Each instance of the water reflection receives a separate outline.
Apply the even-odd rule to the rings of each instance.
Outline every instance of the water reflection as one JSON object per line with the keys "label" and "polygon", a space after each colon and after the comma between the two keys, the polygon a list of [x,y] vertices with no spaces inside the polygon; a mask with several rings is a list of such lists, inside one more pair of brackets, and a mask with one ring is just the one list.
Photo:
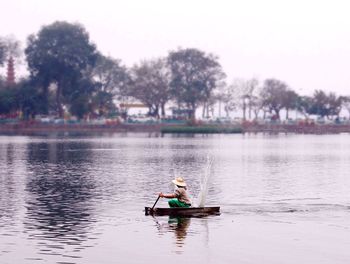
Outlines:
{"label": "water reflection", "polygon": [[28,144],[28,161],[29,165],[34,165],[48,163],[58,164],[61,163],[81,163],[86,162],[88,166],[89,164],[93,163],[91,149],[93,145],[88,142],[81,142],[79,141],[67,142],[63,140],[62,141],[58,140],[59,141],[48,141],[33,143]]}
{"label": "water reflection", "polygon": [[[185,243],[185,239],[188,233],[188,230],[191,222],[191,218],[185,217],[170,217],[170,215],[167,222],[159,222],[157,218],[153,217],[154,220],[156,224],[159,234],[162,235],[168,233],[173,233],[175,236],[175,243],[176,247],[180,249],[181,248],[183,247]],[[177,250],[176,251],[177,253],[181,253],[183,251]]]}
{"label": "water reflection", "polygon": [[70,149],[78,147],[70,144],[59,142],[49,142],[51,143],[28,144],[28,167],[32,170],[27,180],[26,187],[27,194],[26,199],[27,211],[24,223],[30,238],[42,240],[51,242],[39,242],[40,254],[51,255],[62,254],[65,248],[64,245],[68,245],[73,246],[70,257],[78,257],[76,254],[82,249],[81,244],[93,235],[91,233],[92,224],[95,220],[93,214],[94,214],[93,201],[96,186],[92,177],[87,169],[92,161],[91,156],[88,150],[88,145],[79,146],[80,151],[71,152]]}
{"label": "water reflection", "polygon": [[15,212],[16,208],[14,201],[16,200],[15,193],[16,195],[15,188],[15,182],[13,176],[14,167],[12,166],[14,158],[14,148],[12,144],[8,144],[7,146],[3,148],[0,154],[1,159],[2,163],[1,167],[2,177],[0,177],[0,184],[1,188],[0,197],[0,218],[7,217],[13,217],[13,213]]}
{"label": "water reflection", "polygon": [[169,217],[168,223],[169,225],[170,230],[171,230],[174,232],[176,240],[176,245],[180,247],[182,247],[187,234],[187,231],[190,225],[190,218],[173,217]]}

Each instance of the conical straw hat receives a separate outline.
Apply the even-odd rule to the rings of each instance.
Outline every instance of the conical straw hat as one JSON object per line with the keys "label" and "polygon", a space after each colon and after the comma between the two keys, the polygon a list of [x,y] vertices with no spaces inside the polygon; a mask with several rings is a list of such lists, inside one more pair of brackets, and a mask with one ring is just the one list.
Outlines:
{"label": "conical straw hat", "polygon": [[175,185],[185,187],[186,185],[186,184],[183,178],[182,177],[178,177],[174,180],[171,181],[175,184]]}

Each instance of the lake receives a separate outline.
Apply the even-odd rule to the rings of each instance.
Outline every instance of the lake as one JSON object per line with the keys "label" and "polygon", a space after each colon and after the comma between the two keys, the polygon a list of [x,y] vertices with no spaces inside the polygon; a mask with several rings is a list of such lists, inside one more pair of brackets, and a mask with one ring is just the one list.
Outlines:
{"label": "lake", "polygon": [[[266,135],[262,134],[208,135],[187,136],[128,133],[124,134],[75,135],[17,136],[0,136],[0,263],[85,263],[197,263],[316,263],[350,263],[350,134],[330,135]],[[171,181],[175,175],[184,177],[194,198],[199,195],[201,178],[205,172],[208,158],[213,160],[206,206],[221,205],[221,215],[198,218],[176,218],[144,216],[144,207],[153,205],[159,192],[173,192]],[[167,199],[161,199],[156,206],[167,207]]]}

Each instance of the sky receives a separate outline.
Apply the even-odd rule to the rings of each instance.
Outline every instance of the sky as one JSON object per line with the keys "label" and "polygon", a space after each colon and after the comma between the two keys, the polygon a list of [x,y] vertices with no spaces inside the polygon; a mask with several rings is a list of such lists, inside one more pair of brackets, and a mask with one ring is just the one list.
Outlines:
{"label": "sky", "polygon": [[58,21],[78,22],[84,25],[91,39],[102,53],[120,59],[128,67],[143,60],[167,56],[168,52],[180,48],[196,48],[217,55],[230,84],[235,78],[258,78],[262,83],[265,78],[276,78],[285,82],[299,94],[310,95],[317,89],[335,92],[339,95],[350,95],[350,2],[342,0],[291,0],[175,0],[16,0],[0,0],[1,11],[0,22],[0,36],[13,35],[25,44],[28,35],[37,33],[42,26]]}

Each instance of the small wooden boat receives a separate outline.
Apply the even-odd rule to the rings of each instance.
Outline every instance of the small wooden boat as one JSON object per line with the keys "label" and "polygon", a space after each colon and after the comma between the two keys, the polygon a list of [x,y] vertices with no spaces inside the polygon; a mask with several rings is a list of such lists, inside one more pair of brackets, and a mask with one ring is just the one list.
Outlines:
{"label": "small wooden boat", "polygon": [[173,216],[196,217],[197,217],[209,215],[219,215],[220,213],[220,207],[198,207],[178,208],[153,208],[153,211],[151,207],[145,207],[145,215],[153,215],[162,216],[166,215]]}

